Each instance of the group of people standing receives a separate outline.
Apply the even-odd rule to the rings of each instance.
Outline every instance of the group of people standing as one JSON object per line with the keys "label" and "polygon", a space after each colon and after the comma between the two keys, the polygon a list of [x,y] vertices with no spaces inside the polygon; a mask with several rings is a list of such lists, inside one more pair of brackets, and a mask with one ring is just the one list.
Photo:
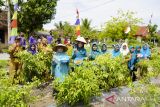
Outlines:
{"label": "group of people standing", "polygon": [[[131,46],[129,49],[127,43],[123,43],[122,45],[117,44],[113,46],[114,50],[109,50],[108,51],[107,46],[104,42],[101,46],[101,48],[99,48],[99,43],[95,42],[90,43],[87,41],[82,37],[77,37],[76,42],[73,46],[69,41],[65,42],[67,43],[66,45],[60,42],[56,42],[56,44],[53,48],[51,44],[54,38],[50,37],[41,37],[37,40],[35,40],[33,36],[30,36],[30,37],[28,42],[30,47],[26,48],[26,42],[24,38],[23,40],[23,34],[21,34],[20,37],[16,37],[15,42],[15,43],[10,46],[9,51],[11,60],[10,61],[10,75],[13,79],[19,73],[22,66],[18,60],[18,58],[15,54],[25,49],[23,48],[25,47],[27,51],[33,55],[37,54],[38,52],[42,52],[46,53],[49,52],[53,52],[52,65],[52,70],[51,72],[54,77],[60,79],[60,81],[64,81],[65,76],[67,75],[70,69],[69,64],[72,61],[69,59],[72,59],[75,66],[81,66],[84,60],[91,60],[89,61],[95,60],[97,56],[104,54],[111,54],[112,58],[113,58],[117,57],[121,55],[125,58],[126,56],[130,56],[126,59],[128,63],[128,67],[131,72],[131,74],[135,80],[135,76],[133,71],[135,70],[135,64],[141,59],[146,59],[150,58],[151,54],[150,50],[148,45],[146,43],[141,49],[140,45],[135,48]],[[90,52],[85,48],[89,48]]]}
{"label": "group of people standing", "polygon": [[114,58],[120,56],[124,57],[127,62],[128,66],[128,68],[130,71],[133,82],[136,78],[135,73],[136,70],[135,65],[142,59],[149,59],[151,56],[151,52],[149,47],[146,43],[142,48],[140,46],[136,46],[136,48],[132,46],[131,45],[129,49],[127,43],[123,43],[122,45],[117,44],[112,47],[114,48],[113,50],[109,50],[108,51],[107,46],[105,43],[101,45],[101,49],[99,49],[99,44],[95,42],[93,42],[90,48],[91,49],[90,52],[87,52],[87,50],[85,48],[87,44],[87,43],[83,37],[79,37],[75,40],[77,41],[76,47],[75,45],[72,52],[72,56],[70,57],[66,54],[67,48],[66,46],[62,44],[58,44],[55,48],[54,51],[57,53],[53,56],[52,65],[52,73],[55,74],[55,77],[60,78],[61,81],[63,81],[65,77],[65,75],[67,75],[69,71],[69,66],[70,58],[74,61],[75,66],[80,66],[80,65],[84,66],[82,64],[84,59],[91,60],[89,61],[95,60],[96,57],[103,54],[111,54],[112,58]]}

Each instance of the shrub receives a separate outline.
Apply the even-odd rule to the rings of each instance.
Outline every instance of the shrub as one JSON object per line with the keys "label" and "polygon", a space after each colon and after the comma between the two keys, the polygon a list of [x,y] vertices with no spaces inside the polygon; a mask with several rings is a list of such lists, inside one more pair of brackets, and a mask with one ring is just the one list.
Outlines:
{"label": "shrub", "polygon": [[42,52],[35,55],[33,55],[25,51],[18,53],[18,55],[22,64],[23,64],[22,69],[23,74],[20,76],[22,76],[21,79],[23,79],[24,77],[25,81],[30,81],[35,77],[36,77],[41,80],[42,80],[42,81],[47,79],[50,78],[50,74],[49,76],[51,69],[51,64],[52,54],[50,53],[47,54],[43,53]]}
{"label": "shrub", "polygon": [[100,90],[108,90],[113,87],[117,87],[118,86],[127,84],[130,81],[129,72],[126,64],[121,64],[124,62],[121,57],[115,58],[116,59],[111,59],[110,55],[104,55],[97,57],[97,59],[95,61],[85,62],[84,61],[83,66],[75,68],[74,72],[71,72],[66,78],[64,82],[60,83],[56,79],[53,83],[53,88],[58,92],[56,96],[55,95],[56,100],[57,98],[58,104],[66,103],[73,106],[74,105],[78,102],[82,101],[83,102],[86,104],[88,104],[91,98],[91,97],[95,96],[100,95]]}
{"label": "shrub", "polygon": [[0,106],[3,107],[27,107],[29,102],[33,101],[34,99],[35,98],[31,96],[32,88],[35,84],[35,83],[25,85],[21,86],[23,85],[13,85],[9,78],[7,77],[6,72],[7,71],[1,70],[0,71]]}

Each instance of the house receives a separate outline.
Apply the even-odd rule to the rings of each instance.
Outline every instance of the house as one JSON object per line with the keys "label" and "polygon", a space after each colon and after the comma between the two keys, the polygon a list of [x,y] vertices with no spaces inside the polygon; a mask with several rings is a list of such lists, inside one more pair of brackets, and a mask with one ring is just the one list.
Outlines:
{"label": "house", "polygon": [[142,37],[143,38],[146,38],[148,36],[149,32],[149,28],[146,26],[138,26],[138,28],[135,36],[137,37],[137,40],[141,42]]}
{"label": "house", "polygon": [[7,46],[8,44],[8,31],[7,18],[7,12],[5,11],[0,11],[0,43],[1,47]]}

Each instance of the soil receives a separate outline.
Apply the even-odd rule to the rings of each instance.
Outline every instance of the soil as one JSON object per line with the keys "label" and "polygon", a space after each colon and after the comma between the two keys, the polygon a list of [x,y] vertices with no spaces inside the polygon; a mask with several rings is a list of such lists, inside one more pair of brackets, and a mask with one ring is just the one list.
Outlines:
{"label": "soil", "polygon": [[33,107],[56,107],[56,105],[53,95],[52,96],[53,91],[52,86],[47,84],[46,86],[41,86],[40,88],[36,89],[33,90],[33,96],[39,97],[38,98],[38,100],[37,100],[33,103],[28,106]]}

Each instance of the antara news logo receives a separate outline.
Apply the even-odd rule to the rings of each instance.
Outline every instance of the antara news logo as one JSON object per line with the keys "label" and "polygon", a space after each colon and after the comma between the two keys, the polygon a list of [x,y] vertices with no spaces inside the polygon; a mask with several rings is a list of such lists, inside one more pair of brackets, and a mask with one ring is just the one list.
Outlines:
{"label": "antara news logo", "polygon": [[117,102],[141,102],[145,101],[145,98],[141,97],[136,97],[124,96],[120,97],[122,96],[111,95],[111,96],[105,98],[105,100],[113,104],[115,104]]}

